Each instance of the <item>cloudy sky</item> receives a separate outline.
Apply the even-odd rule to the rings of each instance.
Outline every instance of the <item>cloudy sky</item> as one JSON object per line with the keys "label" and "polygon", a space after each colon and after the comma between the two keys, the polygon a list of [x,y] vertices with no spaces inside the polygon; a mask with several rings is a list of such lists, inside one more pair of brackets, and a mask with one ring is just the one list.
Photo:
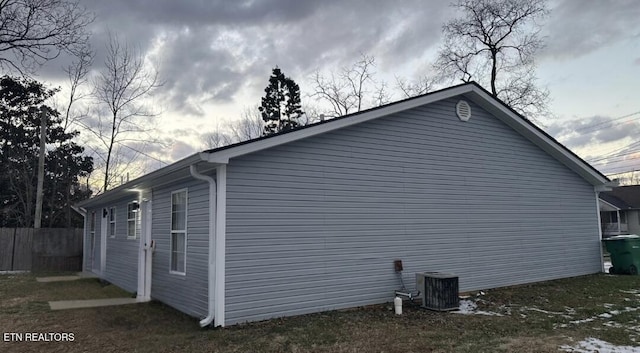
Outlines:
{"label": "cloudy sky", "polygon": [[[311,77],[314,71],[328,72],[352,64],[362,52],[376,58],[376,78],[388,81],[392,90],[397,77],[411,78],[426,75],[441,43],[441,26],[455,14],[446,1],[407,0],[403,1],[369,0],[338,1],[260,0],[217,1],[131,0],[84,0],[83,4],[97,16],[92,28],[92,43],[96,51],[95,70],[101,69],[108,30],[137,47],[158,66],[163,84],[151,102],[162,112],[153,125],[164,144],[149,148],[147,153],[165,162],[171,162],[203,148],[200,138],[202,134],[239,117],[243,110],[258,105],[272,68],[276,65],[300,84],[304,102],[314,103],[307,95],[312,92]],[[544,129],[605,173],[615,173],[640,168],[640,129],[640,2],[635,0],[554,0],[549,3],[551,14],[542,25],[547,47],[538,55],[538,83],[549,88],[551,95],[551,110],[556,119],[541,122]],[[40,75],[45,81],[62,84],[61,59],[45,67]],[[155,160],[152,165],[157,168],[163,164]],[[397,91],[394,99],[403,98]]]}

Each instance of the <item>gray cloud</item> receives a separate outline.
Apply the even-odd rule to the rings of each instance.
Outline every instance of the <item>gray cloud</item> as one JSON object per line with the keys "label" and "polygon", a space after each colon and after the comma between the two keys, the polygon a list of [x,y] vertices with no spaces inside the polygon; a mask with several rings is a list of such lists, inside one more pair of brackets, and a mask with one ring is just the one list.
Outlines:
{"label": "gray cloud", "polygon": [[311,15],[317,7],[324,6],[332,1],[317,2],[313,1],[281,0],[252,1],[248,0],[230,1],[223,0],[178,2],[171,0],[116,0],[112,1],[90,0],[87,6],[93,8],[99,15],[109,18],[121,18],[126,14],[130,17],[142,22],[158,24],[181,25],[189,23],[195,26],[202,24],[252,24],[268,22],[299,20]]}
{"label": "gray cloud", "polygon": [[[207,102],[231,102],[240,89],[259,94],[265,86],[272,67],[278,65],[290,76],[300,83],[316,69],[335,69],[348,65],[363,52],[376,57],[379,71],[393,73],[397,67],[412,59],[419,58],[439,41],[443,18],[448,8],[447,2],[410,0],[400,5],[383,0],[342,2],[338,1],[299,1],[295,0],[183,2],[168,0],[119,0],[109,1],[89,0],[83,3],[96,14],[96,20],[91,26],[93,47],[96,52],[94,69],[99,70],[103,63],[108,31],[117,33],[120,39],[137,46],[144,52],[156,49],[155,57],[160,64],[160,73],[165,84],[158,92],[170,109],[196,116],[205,115],[200,106]],[[43,75],[53,79],[61,77],[60,67],[72,58],[61,58],[43,70]],[[239,102],[245,105],[257,102]]]}
{"label": "gray cloud", "polygon": [[242,59],[236,58],[227,50],[214,47],[211,42],[223,34],[218,31],[203,28],[201,29],[191,29],[169,34],[162,39],[163,43],[158,55],[161,78],[165,85],[161,89],[163,95],[167,97],[172,108],[193,115],[202,115],[203,113],[199,106],[206,101],[219,102],[224,102],[231,99],[240,86],[243,74]]}
{"label": "gray cloud", "polygon": [[631,117],[627,119],[616,120],[611,117],[599,116],[594,116],[575,120],[555,122],[549,125],[546,131],[566,146],[571,149],[583,147],[593,144],[597,144],[613,142],[623,140],[627,138],[634,138],[640,134],[640,123]]}
{"label": "gray cloud", "polygon": [[547,37],[547,46],[543,54],[549,56],[557,58],[565,58],[582,56],[602,47],[610,45],[616,42],[632,38],[640,29],[640,2],[633,0],[584,0],[580,1],[570,0],[559,0],[553,8],[545,30]]}

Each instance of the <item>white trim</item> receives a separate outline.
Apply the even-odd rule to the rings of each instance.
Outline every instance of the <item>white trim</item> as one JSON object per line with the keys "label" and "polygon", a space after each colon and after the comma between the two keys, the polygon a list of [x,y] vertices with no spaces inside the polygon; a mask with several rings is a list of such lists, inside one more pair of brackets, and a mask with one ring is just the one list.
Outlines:
{"label": "white trim", "polygon": [[[109,219],[108,208],[104,207],[100,208],[101,216],[101,231],[100,242],[101,246],[100,251],[100,276],[104,278],[106,271],[107,242],[108,230],[108,221]],[[105,217],[105,210],[107,210],[107,214]]]}
{"label": "white trim", "polygon": [[150,192],[149,196],[148,194],[149,199],[147,202],[147,209],[146,213],[147,217],[145,222],[146,226],[146,233],[145,237],[146,243],[144,245],[147,252],[145,267],[146,270],[145,275],[145,281],[144,285],[145,287],[146,299],[151,300],[151,294],[152,272],[153,269],[152,262],[153,253],[155,249],[154,242],[152,238],[152,221],[153,209],[152,192]]}
{"label": "white trim", "polygon": [[152,195],[150,191],[140,191],[139,196],[140,234],[138,260],[138,274],[137,301],[145,302],[151,300],[152,259],[153,254],[152,239],[152,224],[151,220],[152,214]]}
{"label": "white trim", "polygon": [[[127,239],[129,240],[133,240],[139,238],[137,237],[138,231],[138,221],[139,213],[141,212],[140,208],[140,204],[139,200],[134,200],[132,201],[127,203],[127,227],[126,225],[127,233]],[[139,206],[139,207],[137,212],[132,211],[134,215],[134,218],[132,219],[129,218],[129,206],[135,204],[136,202]],[[130,222],[133,221],[134,223],[134,232],[133,236],[129,236],[129,222]]]}
{"label": "white trim", "polygon": [[227,169],[227,165],[219,165],[216,169],[217,187],[216,198],[217,202],[216,207],[216,217],[215,276],[215,319],[214,326],[225,327],[225,291],[226,235],[226,197]]}
{"label": "white trim", "polygon": [[[88,213],[89,225],[88,229],[89,233],[89,237],[91,242],[89,245],[89,254],[90,252],[89,258],[91,259],[91,263],[84,268],[90,272],[96,271],[95,250],[95,244],[97,224],[97,215],[95,210]],[[93,230],[91,224],[93,221]]]}
{"label": "white trim", "polygon": [[[117,211],[116,206],[110,206],[108,209],[108,224],[107,231],[109,238],[116,238],[117,230]],[[111,215],[113,215],[113,222],[111,219]],[[111,234],[111,229],[113,229],[113,234]],[[113,227],[111,228],[112,223]]]}
{"label": "white trim", "polygon": [[[181,189],[172,191],[170,199],[170,222],[169,226],[170,236],[169,240],[170,250],[169,254],[170,260],[169,273],[179,275],[185,276],[187,268],[187,253],[188,255],[187,247],[188,241],[187,243],[188,215],[188,188],[183,188]],[[183,192],[185,193],[185,209],[184,230],[173,230],[173,216],[173,195]],[[184,271],[173,270],[173,234],[184,234],[184,261],[183,267]]]}

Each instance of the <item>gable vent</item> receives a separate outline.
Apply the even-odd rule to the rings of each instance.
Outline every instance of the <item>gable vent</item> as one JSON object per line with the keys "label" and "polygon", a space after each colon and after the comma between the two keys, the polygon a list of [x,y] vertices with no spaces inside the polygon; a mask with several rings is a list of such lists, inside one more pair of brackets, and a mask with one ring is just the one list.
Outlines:
{"label": "gable vent", "polygon": [[470,119],[471,115],[471,108],[469,104],[465,101],[461,100],[457,103],[456,108],[456,113],[460,120],[463,121],[467,121]]}

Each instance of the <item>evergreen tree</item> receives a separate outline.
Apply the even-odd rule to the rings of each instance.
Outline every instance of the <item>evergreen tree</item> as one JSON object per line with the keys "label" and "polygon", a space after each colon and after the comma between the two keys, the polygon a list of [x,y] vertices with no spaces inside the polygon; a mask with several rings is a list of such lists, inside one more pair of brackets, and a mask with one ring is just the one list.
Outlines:
{"label": "evergreen tree", "polygon": [[46,130],[47,148],[45,159],[45,173],[43,199],[42,226],[47,227],[68,227],[81,225],[81,218],[69,209],[72,204],[90,196],[90,191],[80,185],[78,178],[87,176],[93,170],[93,162],[91,158],[82,155],[84,149],[71,140],[79,133],[77,131],[65,132],[58,112],[44,103],[58,91],[45,88],[40,82],[29,79],[5,76],[0,79],[0,165],[3,169],[0,175],[0,227],[33,227],[35,207],[40,128],[43,111],[47,116],[47,126]]}
{"label": "evergreen tree", "polygon": [[293,129],[299,126],[298,119],[304,114],[301,108],[300,91],[299,86],[290,78],[286,77],[278,67],[275,67],[269,79],[269,84],[265,89],[265,95],[262,99],[259,110],[265,123],[263,135],[267,135],[279,132]]}

